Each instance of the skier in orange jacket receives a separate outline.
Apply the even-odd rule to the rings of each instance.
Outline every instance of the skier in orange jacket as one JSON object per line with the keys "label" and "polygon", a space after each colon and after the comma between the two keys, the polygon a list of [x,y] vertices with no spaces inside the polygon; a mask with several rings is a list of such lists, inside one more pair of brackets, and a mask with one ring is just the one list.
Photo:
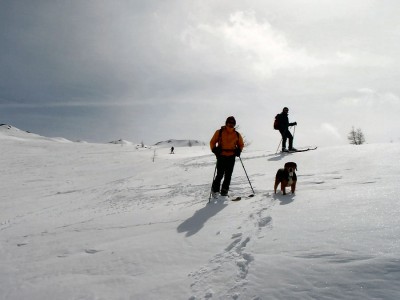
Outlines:
{"label": "skier in orange jacket", "polygon": [[[235,117],[231,116],[226,119],[225,125],[215,132],[210,142],[210,147],[212,151],[216,156],[217,160],[217,174],[212,185],[212,192],[215,194],[221,192],[221,196],[227,196],[235,163],[235,157],[240,155],[244,147],[243,137],[235,129],[236,122]],[[220,190],[222,178],[224,179],[221,190]]]}

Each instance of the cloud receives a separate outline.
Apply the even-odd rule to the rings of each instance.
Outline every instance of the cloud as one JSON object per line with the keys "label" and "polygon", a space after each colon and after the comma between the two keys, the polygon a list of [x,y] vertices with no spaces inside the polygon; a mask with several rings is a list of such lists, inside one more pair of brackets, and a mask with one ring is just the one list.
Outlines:
{"label": "cloud", "polygon": [[341,140],[342,138],[342,137],[337,128],[333,125],[329,123],[322,123],[320,127],[321,130],[323,135],[329,137],[329,138],[333,138],[337,140]]}
{"label": "cloud", "polygon": [[327,62],[309,54],[306,49],[297,47],[290,44],[284,33],[275,28],[266,20],[261,22],[257,20],[254,12],[250,11],[248,12],[238,11],[231,14],[228,20],[215,23],[203,23],[191,28],[186,29],[182,35],[183,40],[192,50],[197,52],[205,58],[215,58],[210,60],[205,59],[208,66],[214,66],[213,69],[221,69],[226,72],[241,71],[251,72],[254,75],[265,77],[271,77],[278,71],[284,69],[306,69],[316,67],[324,64]]}
{"label": "cloud", "polygon": [[384,107],[384,110],[389,110],[387,109],[391,107],[397,110],[400,105],[400,98],[396,94],[389,92],[379,92],[374,90],[370,88],[361,88],[356,91],[355,95],[350,96],[340,99],[339,104],[347,107],[348,108],[355,108],[359,107],[366,108],[371,108],[375,109],[380,110],[380,107]]}
{"label": "cloud", "polygon": [[329,117],[342,134],[347,134],[353,126],[356,128],[361,128],[365,135],[368,143],[373,142],[387,142],[394,139],[398,140],[398,133],[399,125],[398,116],[400,113],[400,98],[396,92],[391,91],[379,90],[369,87],[365,87],[350,91],[348,96],[340,98],[333,106],[329,108]]}
{"label": "cloud", "polygon": [[[204,72],[215,74],[223,74],[230,77],[240,77],[241,79],[258,80],[264,81],[283,74],[300,77],[304,76],[324,76],[333,69],[345,71],[349,68],[353,69],[367,67],[383,68],[394,62],[392,58],[372,52],[367,49],[360,49],[356,47],[349,47],[339,44],[329,49],[320,48],[329,39],[329,35],[316,42],[316,38],[309,38],[305,40],[294,39],[295,35],[282,29],[278,26],[274,26],[266,17],[256,17],[255,11],[249,11],[237,11],[224,18],[206,22],[199,22],[188,27],[182,31],[181,38],[182,44],[187,47],[190,61],[196,64]],[[314,43],[308,43],[311,39]]]}

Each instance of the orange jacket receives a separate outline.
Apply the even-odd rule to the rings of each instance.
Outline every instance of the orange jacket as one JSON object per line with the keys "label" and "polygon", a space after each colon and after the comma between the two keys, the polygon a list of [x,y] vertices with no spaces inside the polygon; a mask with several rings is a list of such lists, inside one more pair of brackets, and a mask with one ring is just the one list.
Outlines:
{"label": "orange jacket", "polygon": [[244,147],[243,137],[239,134],[241,133],[236,132],[234,128],[231,128],[225,126],[221,127],[221,139],[219,143],[219,138],[220,130],[217,130],[210,141],[210,148],[211,150],[218,145],[219,146],[220,146],[222,150],[221,155],[226,156],[230,156],[235,155],[235,149],[238,148],[242,151]]}

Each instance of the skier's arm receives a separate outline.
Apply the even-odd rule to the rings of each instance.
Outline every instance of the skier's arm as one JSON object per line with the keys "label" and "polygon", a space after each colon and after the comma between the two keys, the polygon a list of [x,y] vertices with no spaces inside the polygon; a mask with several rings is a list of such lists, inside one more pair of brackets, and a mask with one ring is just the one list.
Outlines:
{"label": "skier's arm", "polygon": [[240,133],[239,134],[238,146],[240,150],[241,151],[242,151],[244,147],[244,142],[242,137]]}
{"label": "skier's arm", "polygon": [[216,146],[218,142],[219,136],[219,131],[217,130],[210,141],[210,149],[213,150]]}

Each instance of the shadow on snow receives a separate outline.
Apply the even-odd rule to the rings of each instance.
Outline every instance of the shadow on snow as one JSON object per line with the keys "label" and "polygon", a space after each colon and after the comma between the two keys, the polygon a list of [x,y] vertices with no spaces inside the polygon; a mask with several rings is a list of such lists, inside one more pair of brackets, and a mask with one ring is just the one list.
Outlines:
{"label": "shadow on snow", "polygon": [[282,152],[274,154],[267,155],[268,159],[268,161],[279,161],[283,159],[288,156],[292,155],[294,153],[280,153]]}
{"label": "shadow on snow", "polygon": [[212,203],[212,202],[208,204],[204,207],[196,211],[193,216],[189,218],[182,223],[177,227],[177,231],[180,233],[186,232],[186,237],[191,236],[199,232],[206,222],[222,210],[228,205],[222,201],[217,201],[216,203]]}
{"label": "shadow on snow", "polygon": [[280,205],[285,205],[289,204],[293,202],[295,198],[295,195],[290,193],[284,195],[279,192],[277,194],[273,194],[273,198],[274,200],[278,200],[280,201]]}

